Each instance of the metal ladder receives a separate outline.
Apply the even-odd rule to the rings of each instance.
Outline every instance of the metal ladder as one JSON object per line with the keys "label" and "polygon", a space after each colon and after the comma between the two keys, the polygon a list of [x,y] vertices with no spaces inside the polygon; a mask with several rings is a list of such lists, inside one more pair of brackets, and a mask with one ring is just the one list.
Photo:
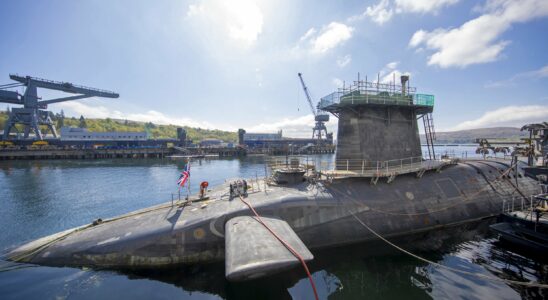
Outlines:
{"label": "metal ladder", "polygon": [[433,118],[431,113],[428,113],[423,116],[423,121],[425,133],[425,137],[426,139],[429,157],[429,159],[436,159],[434,148],[434,140],[436,140],[435,130],[434,129]]}

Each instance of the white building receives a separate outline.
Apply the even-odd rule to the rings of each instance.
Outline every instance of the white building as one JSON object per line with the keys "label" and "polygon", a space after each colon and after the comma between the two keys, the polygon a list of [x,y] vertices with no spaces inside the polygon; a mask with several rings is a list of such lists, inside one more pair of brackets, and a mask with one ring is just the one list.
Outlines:
{"label": "white building", "polygon": [[118,131],[110,132],[91,132],[84,128],[66,127],[62,127],[60,131],[60,139],[64,141],[142,141],[147,140],[147,136],[146,132],[116,132]]}

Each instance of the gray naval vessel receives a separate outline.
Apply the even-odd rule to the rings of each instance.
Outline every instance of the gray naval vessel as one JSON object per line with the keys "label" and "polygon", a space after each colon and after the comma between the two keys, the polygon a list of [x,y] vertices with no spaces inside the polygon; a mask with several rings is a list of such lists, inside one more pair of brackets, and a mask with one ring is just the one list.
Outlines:
{"label": "gray naval vessel", "polygon": [[[400,85],[359,80],[321,99],[318,108],[331,113],[339,119],[336,157],[332,168],[322,169],[321,164],[312,164],[296,158],[284,158],[280,161],[272,160],[271,174],[262,179],[238,180],[213,188],[204,196],[192,196],[185,201],[170,202],[110,219],[101,220],[36,240],[12,250],[7,258],[15,261],[54,266],[85,266],[115,268],[149,268],[225,261],[227,279],[235,281],[257,278],[300,264],[294,255],[267,231],[250,208],[255,209],[265,222],[305,260],[313,260],[313,250],[375,240],[376,234],[390,239],[487,219],[499,214],[503,206],[527,200],[538,191],[537,182],[523,175],[522,165],[508,160],[466,160],[436,155],[433,148],[434,133],[432,123],[434,96],[416,93],[415,89],[408,86],[408,76],[402,76]],[[424,124],[428,147],[427,160],[422,155],[418,123],[421,119]]]}

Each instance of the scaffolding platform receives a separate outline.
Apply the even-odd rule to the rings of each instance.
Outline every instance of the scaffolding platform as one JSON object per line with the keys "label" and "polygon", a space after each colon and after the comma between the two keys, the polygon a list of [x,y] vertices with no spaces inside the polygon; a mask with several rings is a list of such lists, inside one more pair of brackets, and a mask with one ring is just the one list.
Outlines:
{"label": "scaffolding platform", "polygon": [[285,157],[274,157],[270,158],[268,165],[271,170],[276,170],[290,168],[292,164],[294,168],[298,167],[304,170],[310,171],[328,180],[350,178],[370,178],[375,185],[379,178],[388,178],[388,182],[393,181],[396,176],[406,174],[414,174],[419,178],[423,176],[426,171],[438,171],[447,166],[457,164],[459,158],[445,156],[441,159],[433,160],[424,159],[423,157],[413,157],[401,159],[382,161],[352,160],[329,160],[315,159],[311,157],[301,156],[287,156]]}
{"label": "scaffolding platform", "polygon": [[405,85],[388,84],[376,82],[370,82],[366,80],[354,81],[351,85],[340,88],[336,91],[326,96],[321,98],[318,108],[321,110],[330,112],[336,114],[340,112],[343,108],[363,105],[376,106],[402,106],[413,107],[417,112],[417,114],[424,114],[433,112],[434,100],[434,96],[427,94],[420,94],[416,93],[416,88]]}
{"label": "scaffolding platform", "polygon": [[[337,161],[337,167],[332,170],[322,170],[320,173],[330,179],[337,179],[362,177],[376,179],[385,177],[393,180],[395,176],[406,174],[415,173],[417,177],[421,177],[427,171],[433,170],[438,171],[446,166],[456,164],[458,160],[456,159],[426,160],[414,158],[382,162],[376,163],[377,167],[371,167],[371,162],[346,161],[348,167],[344,167],[345,161]],[[361,163],[363,167],[359,167]]]}

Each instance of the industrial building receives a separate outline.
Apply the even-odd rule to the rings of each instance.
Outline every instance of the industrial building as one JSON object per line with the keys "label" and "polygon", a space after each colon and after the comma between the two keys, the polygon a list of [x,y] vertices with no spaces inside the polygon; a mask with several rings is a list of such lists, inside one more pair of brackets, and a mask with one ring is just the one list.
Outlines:
{"label": "industrial building", "polygon": [[61,141],[147,141],[147,136],[146,132],[121,132],[117,131],[109,132],[91,132],[84,128],[66,127],[62,127],[60,131],[60,137]]}
{"label": "industrial building", "polygon": [[204,140],[200,141],[199,146],[202,148],[233,148],[234,146],[234,144],[225,142],[224,141],[219,139],[210,138],[208,139],[202,139]]}
{"label": "industrial building", "polygon": [[273,140],[281,140],[282,138],[282,130],[277,131],[279,132],[273,133],[244,133],[243,139],[246,140],[252,141]]}
{"label": "industrial building", "polygon": [[317,145],[318,141],[317,137],[309,138],[295,138],[283,137],[281,130],[276,133],[248,133],[243,129],[239,129],[238,134],[238,142],[240,146],[245,147],[252,152],[256,152],[272,154],[295,153],[330,153],[334,152],[333,137],[332,133],[328,134],[320,146]]}

